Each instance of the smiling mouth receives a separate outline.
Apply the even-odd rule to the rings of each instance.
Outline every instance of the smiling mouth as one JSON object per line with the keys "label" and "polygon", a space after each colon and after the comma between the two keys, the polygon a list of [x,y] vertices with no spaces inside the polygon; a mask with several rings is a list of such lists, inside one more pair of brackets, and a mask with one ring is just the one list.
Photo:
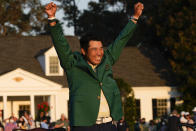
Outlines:
{"label": "smiling mouth", "polygon": [[101,61],[101,57],[99,57],[94,60],[98,61]]}

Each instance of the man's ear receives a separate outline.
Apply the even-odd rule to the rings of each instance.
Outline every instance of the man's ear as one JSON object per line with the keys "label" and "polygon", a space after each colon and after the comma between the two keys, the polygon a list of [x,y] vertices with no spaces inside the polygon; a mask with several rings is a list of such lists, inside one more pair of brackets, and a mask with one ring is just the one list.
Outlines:
{"label": "man's ear", "polygon": [[86,53],[85,50],[82,48],[81,47],[81,52],[85,57]]}

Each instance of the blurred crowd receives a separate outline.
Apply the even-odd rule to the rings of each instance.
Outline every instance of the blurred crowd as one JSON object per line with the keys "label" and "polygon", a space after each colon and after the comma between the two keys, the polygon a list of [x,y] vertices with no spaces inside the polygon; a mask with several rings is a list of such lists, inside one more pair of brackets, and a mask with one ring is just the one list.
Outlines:
{"label": "blurred crowd", "polygon": [[49,129],[58,129],[60,131],[70,131],[69,120],[64,116],[66,115],[62,114],[61,115],[60,119],[54,122],[52,122],[50,121],[51,117],[48,114],[48,112],[44,113],[45,112],[40,112],[37,118],[34,120],[30,114],[26,111],[24,111],[23,115],[19,118],[15,117],[13,113],[9,118],[3,119],[2,118],[2,111],[0,111],[0,131],[12,131],[14,129],[28,129],[40,128]]}
{"label": "blurred crowd", "polygon": [[[196,121],[196,107],[194,107],[191,113],[185,111],[181,111],[179,114],[176,110],[173,110],[171,114],[169,116],[161,118],[162,119],[151,120],[148,122],[146,122],[145,118],[140,119],[136,122],[134,127],[134,131],[195,131],[196,124],[195,126]],[[70,131],[69,121],[64,114],[61,114],[61,115],[60,119],[54,122],[51,122],[50,117],[47,112],[40,112],[35,121],[27,111],[24,111],[23,115],[19,118],[15,117],[13,113],[9,118],[3,119],[2,118],[2,112],[0,109],[0,131],[11,131],[14,129],[32,129],[36,128],[53,129],[58,129],[58,131]],[[123,118],[118,122],[117,127],[118,131],[129,131],[129,128],[125,121],[123,116]]]}
{"label": "blurred crowd", "polygon": [[196,123],[196,107],[194,107],[191,113],[184,111],[180,111],[182,112],[178,113],[177,110],[173,110],[171,114],[170,115],[166,117],[166,116],[160,119],[152,120],[151,120],[147,123],[145,120],[145,118],[143,118],[139,120],[135,123],[135,131],[195,131]]}

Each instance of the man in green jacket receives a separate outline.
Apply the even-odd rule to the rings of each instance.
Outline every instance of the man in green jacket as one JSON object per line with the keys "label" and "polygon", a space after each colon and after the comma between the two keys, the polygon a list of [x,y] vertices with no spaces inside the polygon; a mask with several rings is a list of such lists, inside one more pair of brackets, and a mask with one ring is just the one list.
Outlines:
{"label": "man in green jacket", "polygon": [[141,14],[144,7],[142,3],[138,3],[134,5],[134,14],[128,23],[114,42],[104,52],[102,42],[97,38],[91,34],[87,34],[81,37],[80,41],[81,49],[81,53],[77,52],[72,52],[69,46],[67,41],[64,36],[62,29],[59,23],[55,18],[57,6],[52,2],[45,6],[45,12],[47,13],[49,22],[49,26],[53,43],[59,58],[61,66],[65,70],[67,77],[69,88],[69,105],[70,109],[69,114],[69,118],[71,127],[71,131],[113,131],[117,129],[114,125],[115,121],[121,120],[122,114],[122,107],[120,93],[117,85],[114,79],[113,80],[112,66],[118,59],[122,50],[132,35],[134,30],[136,26],[137,21]]}

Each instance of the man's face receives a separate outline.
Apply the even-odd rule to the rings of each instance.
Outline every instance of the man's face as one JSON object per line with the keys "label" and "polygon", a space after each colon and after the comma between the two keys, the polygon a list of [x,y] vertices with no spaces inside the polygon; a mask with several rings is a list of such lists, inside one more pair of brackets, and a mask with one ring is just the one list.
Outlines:
{"label": "man's face", "polygon": [[42,118],[44,116],[44,112],[41,112],[40,115]]}
{"label": "man's face", "polygon": [[61,120],[65,121],[63,120],[65,120],[65,116],[63,115],[61,115]]}
{"label": "man's face", "polygon": [[102,42],[101,41],[97,41],[91,40],[89,43],[89,48],[88,46],[87,52],[82,49],[82,54],[86,56],[87,58],[88,63],[95,65],[96,65],[100,64],[104,53],[103,48]]}

